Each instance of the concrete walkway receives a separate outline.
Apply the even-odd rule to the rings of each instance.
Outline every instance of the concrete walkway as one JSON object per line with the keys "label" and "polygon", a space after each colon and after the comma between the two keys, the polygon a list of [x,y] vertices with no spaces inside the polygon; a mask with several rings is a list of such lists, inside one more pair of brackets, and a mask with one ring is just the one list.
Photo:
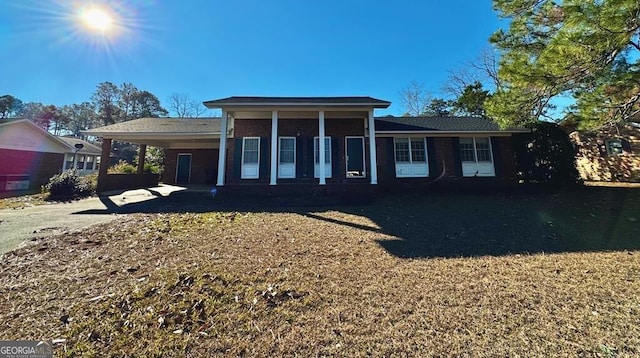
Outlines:
{"label": "concrete walkway", "polygon": [[16,249],[34,239],[41,238],[56,234],[79,230],[88,226],[112,221],[124,214],[118,213],[117,209],[131,204],[142,203],[171,195],[176,192],[186,190],[185,187],[164,185],[154,188],[105,193],[100,197],[93,197],[66,203],[58,203],[13,209],[6,209],[0,210],[0,254]]}

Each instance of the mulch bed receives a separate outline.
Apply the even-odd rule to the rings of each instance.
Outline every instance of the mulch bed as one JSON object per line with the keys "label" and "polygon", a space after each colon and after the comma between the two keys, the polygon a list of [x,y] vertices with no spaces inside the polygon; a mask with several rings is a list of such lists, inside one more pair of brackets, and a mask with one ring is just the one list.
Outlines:
{"label": "mulch bed", "polygon": [[524,195],[428,196],[380,199],[376,204],[365,206],[236,211],[229,208],[207,213],[132,214],[116,222],[92,227],[83,232],[45,238],[37,244],[0,257],[0,339],[54,339],[56,356],[372,356],[636,356],[640,354],[640,247],[638,225],[640,194],[628,189],[624,191],[597,191]]}

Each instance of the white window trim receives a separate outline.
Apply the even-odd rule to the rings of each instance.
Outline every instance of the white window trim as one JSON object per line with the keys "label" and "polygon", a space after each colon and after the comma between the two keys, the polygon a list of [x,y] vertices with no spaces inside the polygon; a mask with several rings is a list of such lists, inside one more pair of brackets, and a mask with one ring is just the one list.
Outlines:
{"label": "white window trim", "polygon": [[[325,136],[325,152],[328,150],[329,153],[328,158],[325,153],[325,164],[328,167],[325,167],[325,178],[332,178],[333,171],[332,168],[333,162],[332,155],[333,157],[332,140],[332,136]],[[321,164],[318,162],[316,162],[316,151],[319,151],[319,136],[315,136],[313,139],[313,152],[314,174],[314,178],[319,178],[319,170],[316,170],[316,165],[318,166]],[[328,139],[328,147],[326,142]],[[329,163],[326,163],[327,158]],[[317,140],[318,144],[315,144]],[[319,161],[319,155],[318,158]]]}
{"label": "white window trim", "polygon": [[[260,155],[261,155],[260,151],[261,141],[260,137],[243,137],[241,159],[241,179],[259,179],[260,169]],[[247,140],[255,140],[256,138],[258,142],[257,147],[258,156],[257,157],[257,168],[255,176],[245,176],[244,173],[243,168],[245,165],[245,149]],[[254,165],[253,163],[250,165]]]}
{"label": "white window trim", "polygon": [[[622,155],[624,153],[624,149],[622,143],[622,139],[618,138],[609,138],[605,140],[605,144],[607,153],[607,156],[611,156],[613,157]],[[621,151],[618,153],[613,151],[611,145],[614,142],[619,142]]]}
{"label": "white window trim", "polygon": [[190,157],[189,168],[189,175],[187,183],[191,183],[191,174],[193,163],[192,153],[178,153],[176,157],[175,177],[174,182],[174,183],[178,183],[177,176],[178,178],[179,168],[179,160],[180,156],[188,156]]}
{"label": "white window trim", "polygon": [[[424,177],[429,177],[429,161],[427,143],[426,138],[397,137],[399,138],[394,138],[394,159],[396,175],[397,178]],[[396,142],[397,139],[404,139],[408,140],[409,162],[399,162],[398,163],[396,149],[397,151]],[[421,141],[423,142],[424,146],[425,162],[413,162],[413,151],[411,145],[412,141]],[[426,174],[419,173],[415,173],[414,168],[418,168],[420,166],[426,166]],[[408,174],[401,173],[401,166],[408,166],[409,170]]]}
{"label": "white window trim", "polygon": [[[462,137],[459,139],[466,138],[471,138],[473,143],[474,161],[460,161],[463,166],[463,177],[472,177],[476,176],[481,177],[495,177],[495,162],[493,156],[493,152],[491,140],[491,137]],[[478,161],[478,150],[477,145],[476,138],[486,138],[488,142],[488,148],[489,154],[491,161]],[[466,163],[474,163],[476,169],[474,174],[464,174],[464,164]],[[491,173],[480,173],[480,167],[481,163],[490,163],[492,168]],[[458,151],[461,150],[459,146]]]}
{"label": "white window trim", "polygon": [[[366,178],[366,155],[365,136],[345,136],[345,173],[346,178]],[[362,145],[362,151],[363,159],[362,157],[363,169],[363,174],[358,176],[354,175],[349,175],[348,166],[348,139],[355,138],[361,139]]]}
{"label": "white window trim", "polygon": [[[291,179],[296,177],[296,165],[297,161],[296,154],[297,145],[296,141],[296,137],[288,136],[278,137],[278,178],[283,179]],[[282,140],[284,139],[293,140],[293,163],[286,163],[286,165],[293,165],[293,175],[285,176],[282,175],[280,169],[281,163],[280,159],[281,161]]]}

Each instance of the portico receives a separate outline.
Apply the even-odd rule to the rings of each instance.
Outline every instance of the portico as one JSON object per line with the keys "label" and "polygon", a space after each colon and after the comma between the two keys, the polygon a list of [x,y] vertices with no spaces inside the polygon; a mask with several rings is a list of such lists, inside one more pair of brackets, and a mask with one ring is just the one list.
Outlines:
{"label": "portico", "polygon": [[377,173],[374,110],[378,108],[387,108],[391,103],[368,97],[230,97],[203,103],[209,108],[218,108],[222,110],[220,146],[217,175],[217,186],[223,186],[229,183],[256,182],[273,185],[286,182],[313,181],[322,186],[329,180],[336,182],[367,182],[374,185],[378,183]]}

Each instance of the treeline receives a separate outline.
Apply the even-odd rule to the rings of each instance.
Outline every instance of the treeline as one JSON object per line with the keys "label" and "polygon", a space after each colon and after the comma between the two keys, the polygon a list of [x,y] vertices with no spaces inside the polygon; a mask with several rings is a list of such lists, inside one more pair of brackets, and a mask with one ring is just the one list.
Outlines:
{"label": "treeline", "polygon": [[170,114],[169,109],[175,115],[181,117],[198,117],[207,110],[202,104],[189,98],[187,95],[174,93],[168,99],[169,110],[162,106],[157,96],[148,91],[139,89],[130,83],[123,83],[118,86],[110,82],[103,82],[98,84],[89,101],[67,105],[59,106],[37,102],[25,102],[9,94],[0,96],[0,118],[25,118],[32,121],[42,128],[56,135],[71,135],[82,138],[81,131],[88,129],[144,117],[162,117]]}

